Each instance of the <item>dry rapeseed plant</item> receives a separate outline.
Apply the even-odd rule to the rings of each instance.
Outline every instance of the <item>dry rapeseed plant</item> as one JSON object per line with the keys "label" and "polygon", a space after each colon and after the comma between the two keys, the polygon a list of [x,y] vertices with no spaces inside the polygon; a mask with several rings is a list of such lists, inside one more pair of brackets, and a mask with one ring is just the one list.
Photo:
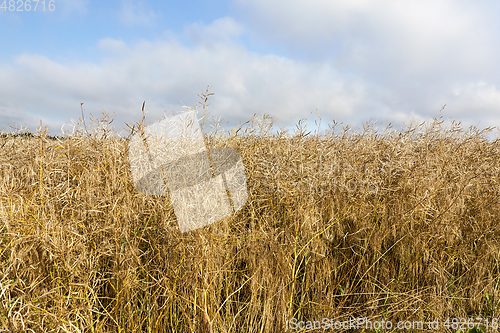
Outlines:
{"label": "dry rapeseed plant", "polygon": [[0,327],[6,331],[133,332],[283,332],[292,320],[344,320],[365,317],[375,320],[423,320],[478,317],[498,319],[500,258],[499,209],[499,142],[485,142],[483,133],[472,128],[468,134],[455,127],[442,131],[438,120],[421,134],[413,127],[402,133],[391,132],[383,136],[367,129],[362,134],[344,131],[312,136],[300,130],[294,135],[270,132],[269,117],[260,122],[253,119],[233,133],[206,136],[208,148],[233,148],[240,153],[244,162],[249,195],[247,205],[232,217],[188,233],[180,234],[169,197],[141,195],[132,185],[126,141],[97,135],[51,140],[41,131],[33,137],[0,137]]}

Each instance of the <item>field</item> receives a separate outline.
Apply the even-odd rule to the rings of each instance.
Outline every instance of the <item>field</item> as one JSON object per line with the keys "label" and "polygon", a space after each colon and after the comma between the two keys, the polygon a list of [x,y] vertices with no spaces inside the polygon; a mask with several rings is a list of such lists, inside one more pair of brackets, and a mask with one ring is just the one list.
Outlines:
{"label": "field", "polygon": [[180,233],[169,196],[146,196],[136,191],[130,173],[127,141],[90,135],[51,140],[41,131],[32,137],[0,137],[0,328],[9,332],[293,332],[295,327],[365,318],[374,321],[439,321],[440,331],[458,332],[458,326],[443,327],[447,318],[483,318],[481,326],[494,325],[499,315],[500,249],[500,142],[487,142],[479,130],[442,129],[440,120],[425,128],[409,128],[403,132],[376,133],[367,127],[362,134],[334,127],[326,134],[308,133],[299,127],[295,134],[271,133],[268,126],[253,119],[233,133],[206,135],[208,148],[228,147],[238,150],[244,162],[249,197],[245,206],[234,216],[188,233]]}

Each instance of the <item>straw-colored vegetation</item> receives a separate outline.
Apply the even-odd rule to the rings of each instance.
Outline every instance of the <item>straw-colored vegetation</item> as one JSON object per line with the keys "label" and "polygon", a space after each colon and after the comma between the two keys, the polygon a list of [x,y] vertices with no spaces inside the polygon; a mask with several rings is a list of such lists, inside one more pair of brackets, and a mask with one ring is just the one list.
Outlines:
{"label": "straw-colored vegetation", "polygon": [[290,135],[270,131],[267,123],[253,119],[238,130],[225,135],[206,135],[207,147],[231,147],[241,154],[245,167],[249,198],[245,206],[235,216],[182,235],[168,197],[142,195],[135,190],[130,173],[127,141],[92,134],[52,140],[40,131],[33,137],[0,137],[0,328],[12,332],[290,332],[290,320],[306,321],[345,320],[366,317],[373,321],[421,320],[425,322],[440,319],[440,331],[457,332],[442,325],[446,318],[482,318],[490,322],[499,316],[500,232],[500,209],[499,196],[500,144],[486,142],[481,131],[460,132],[458,128],[442,129],[438,120],[420,134],[421,127],[380,135],[367,128],[363,134],[332,126],[327,134],[308,133],[300,127]]}

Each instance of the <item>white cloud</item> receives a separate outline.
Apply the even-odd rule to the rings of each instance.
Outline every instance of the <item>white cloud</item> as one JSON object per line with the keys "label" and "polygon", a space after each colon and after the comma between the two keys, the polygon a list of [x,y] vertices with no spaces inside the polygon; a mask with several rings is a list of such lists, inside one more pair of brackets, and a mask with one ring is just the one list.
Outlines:
{"label": "white cloud", "polygon": [[[376,1],[328,0],[306,1],[293,1],[237,0],[235,1],[250,12],[252,31],[256,31],[261,39],[266,39],[271,43],[279,43],[287,45],[292,51],[305,52],[305,48],[309,47],[309,54],[323,53],[324,59],[334,56],[338,66],[352,66],[368,71],[373,71],[380,66],[404,66],[409,74],[416,74],[445,66],[445,70],[470,70],[472,60],[475,70],[479,65],[484,72],[488,69],[484,62],[491,64],[496,61],[496,53],[492,46],[499,43],[491,31],[494,18],[487,13],[488,8],[484,8],[461,1],[441,0],[424,0],[399,2],[390,0]],[[329,45],[335,45],[333,55]]]}
{"label": "white cloud", "polygon": [[[283,45],[292,57],[298,57],[302,60],[329,63],[337,70],[341,83],[350,78],[364,89],[364,102],[359,102],[356,112],[360,117],[374,111],[377,118],[401,121],[402,115],[413,112],[427,118],[436,113],[443,104],[449,103],[445,112],[467,117],[471,120],[482,114],[493,114],[499,111],[500,105],[496,90],[490,87],[500,85],[498,73],[500,69],[497,56],[500,50],[500,33],[497,22],[499,7],[493,2],[477,2],[442,0],[413,0],[401,2],[389,0],[375,1],[332,0],[298,1],[233,0],[248,16],[243,16],[255,39],[267,41],[268,45]],[[490,88],[477,89],[472,86],[479,81],[487,81]],[[452,93],[460,86],[461,96]],[[500,118],[494,124],[500,125]]]}
{"label": "white cloud", "polygon": [[155,25],[157,18],[157,14],[153,10],[149,8],[145,1],[140,0],[136,1],[128,0],[122,0],[120,9],[119,14],[119,18],[122,23],[126,25],[135,26],[141,26],[150,27]]}
{"label": "white cloud", "polygon": [[[14,106],[20,110],[35,111],[54,122],[53,131],[59,132],[62,124],[80,116],[79,100],[85,102],[84,108],[96,116],[104,108],[108,113],[116,112],[114,125],[125,128],[124,123],[140,120],[140,107],[143,100],[151,111],[148,117],[151,121],[157,120],[166,112],[182,110],[181,101],[190,106],[196,105],[200,99],[196,95],[211,84],[216,95],[212,97],[211,114],[219,116],[233,125],[248,120],[252,114],[265,112],[273,115],[285,125],[293,119],[297,119],[317,108],[324,110],[331,109],[337,114],[348,115],[353,113],[363,93],[355,83],[342,83],[336,71],[329,64],[308,64],[273,55],[261,55],[250,52],[241,44],[228,42],[207,45],[202,42],[191,47],[184,46],[175,40],[150,42],[145,41],[129,46],[118,40],[105,39],[98,42],[100,48],[108,52],[100,63],[61,63],[40,55],[22,54],[11,64],[4,64],[6,76],[0,77],[0,86],[14,87],[0,92],[0,112]],[[239,33],[237,25],[228,18],[207,27],[208,33],[215,37],[225,27],[232,27],[228,34]],[[27,119],[30,126],[37,126],[40,119]],[[115,51],[128,50],[117,55]]]}
{"label": "white cloud", "polygon": [[224,17],[216,20],[208,25],[200,23],[193,23],[185,28],[185,33],[191,41],[197,44],[205,44],[205,46],[215,42],[229,43],[231,40],[240,36],[245,32],[245,27],[230,17]]}
{"label": "white cloud", "polygon": [[[180,102],[193,106],[199,101],[196,94],[209,85],[213,86],[211,114],[220,116],[233,126],[263,112],[274,115],[282,126],[293,126],[299,118],[314,118],[316,108],[323,117],[322,125],[333,119],[358,127],[367,121],[392,122],[395,127],[413,118],[423,120],[438,116],[442,104],[449,104],[442,115],[460,120],[464,124],[500,125],[499,64],[495,57],[499,50],[500,35],[493,27],[492,14],[485,8],[463,1],[409,1],[402,3],[390,1],[292,1],[288,2],[255,0],[251,1],[238,0],[239,5],[251,14],[251,19],[224,17],[209,24],[193,23],[185,28],[184,33],[192,42],[191,46],[184,45],[170,32],[164,40],[146,41],[133,45],[109,37],[96,42],[105,55],[100,62],[62,63],[39,55],[22,54],[12,63],[0,65],[0,113],[18,111],[19,119],[28,119],[33,126],[39,125],[39,119],[27,118],[29,113],[42,115],[54,123],[54,131],[60,131],[61,123],[80,116],[80,101],[85,101],[84,108],[97,116],[103,108],[109,113],[116,112],[114,126],[125,127],[124,122],[139,121],[142,115],[140,109],[143,100],[151,111],[148,115],[149,121],[154,121],[173,111],[181,110]],[[123,2],[122,19],[129,24],[143,24],[155,21],[145,6],[130,2]],[[248,36],[287,47],[290,56],[254,53],[242,42]]]}
{"label": "white cloud", "polygon": [[100,49],[108,52],[115,55],[124,54],[128,54],[130,51],[128,47],[124,41],[111,38],[106,38],[98,41],[98,45]]}

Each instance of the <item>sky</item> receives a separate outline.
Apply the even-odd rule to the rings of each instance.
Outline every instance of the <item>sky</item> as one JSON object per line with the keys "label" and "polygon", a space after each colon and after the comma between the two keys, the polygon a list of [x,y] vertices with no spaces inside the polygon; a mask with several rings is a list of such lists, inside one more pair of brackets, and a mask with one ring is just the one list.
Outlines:
{"label": "sky", "polygon": [[225,0],[216,2],[198,1],[84,0],[0,1],[0,32],[0,130],[11,132],[16,128],[28,128],[35,134],[41,123],[50,135],[71,134],[72,128],[82,117],[82,108],[88,128],[93,124],[90,117],[102,118],[104,110],[110,116],[115,133],[127,137],[126,129],[142,119],[141,107],[145,101],[146,125],[199,104],[199,94],[211,85],[206,131],[219,122],[224,130],[229,130],[265,112],[276,120],[275,128],[293,130],[302,118],[312,132],[316,131],[321,117],[320,131],[327,129],[334,121],[359,131],[369,122],[381,134],[390,122],[394,130],[437,118],[442,115],[446,127],[453,121],[462,123],[462,129],[495,127],[489,138],[500,136],[500,5],[497,1],[431,0],[405,1],[383,0]]}

